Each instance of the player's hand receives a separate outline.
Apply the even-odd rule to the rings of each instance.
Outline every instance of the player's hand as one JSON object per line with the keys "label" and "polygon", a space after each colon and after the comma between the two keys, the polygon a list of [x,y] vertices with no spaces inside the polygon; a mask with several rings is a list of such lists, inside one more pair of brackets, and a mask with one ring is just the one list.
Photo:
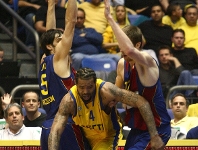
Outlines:
{"label": "player's hand", "polygon": [[165,146],[165,145],[160,136],[158,135],[157,135],[152,138],[151,139],[150,143],[151,141],[151,150],[164,150]]}

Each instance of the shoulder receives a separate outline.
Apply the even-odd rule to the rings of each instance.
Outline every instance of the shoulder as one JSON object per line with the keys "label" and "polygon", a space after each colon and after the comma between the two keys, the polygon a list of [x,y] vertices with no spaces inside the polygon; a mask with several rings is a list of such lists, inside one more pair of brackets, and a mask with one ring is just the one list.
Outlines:
{"label": "shoulder", "polygon": [[164,26],[163,27],[169,30],[171,30],[172,33],[173,29],[170,25],[164,24]]}
{"label": "shoulder", "polygon": [[86,2],[84,2],[78,5],[80,6],[77,7],[82,8],[86,6],[90,5],[90,2],[84,1]]}
{"label": "shoulder", "polygon": [[93,28],[88,27],[84,29],[86,30],[84,31],[89,31],[99,33]]}
{"label": "shoulder", "polygon": [[146,29],[146,26],[145,25],[151,25],[151,20],[147,20],[138,25],[138,27],[142,27],[145,26]]}
{"label": "shoulder", "polygon": [[164,22],[169,21],[170,21],[170,17],[168,15],[164,15],[166,16],[163,16],[162,21],[166,21]]}
{"label": "shoulder", "polygon": [[118,66],[117,67],[120,71],[120,69],[124,69],[124,62],[125,62],[124,58],[122,58],[118,61]]}
{"label": "shoulder", "polygon": [[118,64],[123,65],[124,65],[124,60],[125,62],[124,58],[122,58],[118,61]]}

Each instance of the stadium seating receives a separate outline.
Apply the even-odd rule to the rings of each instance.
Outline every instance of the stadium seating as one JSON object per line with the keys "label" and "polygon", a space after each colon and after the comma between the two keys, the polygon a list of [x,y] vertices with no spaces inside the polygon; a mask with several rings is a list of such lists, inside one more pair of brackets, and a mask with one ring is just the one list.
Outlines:
{"label": "stadium seating", "polygon": [[116,70],[116,66],[117,66],[116,62],[112,59],[106,58],[84,58],[82,61],[82,67],[87,67],[93,69],[95,71],[104,71],[109,72],[115,70]]}

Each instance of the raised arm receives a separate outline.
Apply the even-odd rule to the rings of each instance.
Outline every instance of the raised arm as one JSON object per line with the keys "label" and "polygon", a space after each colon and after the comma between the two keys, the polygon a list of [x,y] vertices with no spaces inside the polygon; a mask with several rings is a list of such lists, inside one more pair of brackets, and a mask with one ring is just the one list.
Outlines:
{"label": "raised arm", "polygon": [[144,52],[142,52],[136,49],[131,41],[128,37],[122,30],[119,26],[114,20],[110,12],[110,4],[109,0],[104,0],[105,6],[105,16],[109,23],[112,28],[113,31],[115,35],[119,45],[120,50],[124,52],[126,55],[134,60],[139,64],[146,66],[151,66],[153,64],[154,66],[154,62],[151,56],[148,54]]}
{"label": "raised arm", "polygon": [[160,137],[159,136],[156,127],[152,111],[151,110],[149,103],[141,96],[133,92],[122,89],[119,88],[111,83],[107,82],[106,82],[102,89],[103,95],[102,97],[105,97],[106,101],[108,101],[107,99],[118,101],[128,105],[132,107],[137,107],[139,110],[147,126],[151,139],[151,144],[152,148],[158,149],[162,149],[164,148],[164,144]]}
{"label": "raised arm", "polygon": [[69,115],[73,112],[74,108],[74,104],[68,92],[63,98],[60,104],[59,110],[58,111],[53,122],[51,130],[49,135],[48,142],[48,149],[51,150],[58,150],[59,148],[59,144],[61,135],[66,125]]}
{"label": "raised arm", "polygon": [[55,11],[55,0],[48,0],[48,8],[47,12],[46,27],[46,31],[50,29],[55,29],[56,27]]}
{"label": "raised arm", "polygon": [[58,66],[63,65],[65,64],[65,60],[68,59],[67,57],[71,48],[74,32],[75,24],[77,20],[77,7],[76,0],[68,0],[68,4],[66,12],[65,25],[65,29],[62,36],[62,40],[57,44],[56,48],[56,52],[54,57],[54,61],[58,62]]}

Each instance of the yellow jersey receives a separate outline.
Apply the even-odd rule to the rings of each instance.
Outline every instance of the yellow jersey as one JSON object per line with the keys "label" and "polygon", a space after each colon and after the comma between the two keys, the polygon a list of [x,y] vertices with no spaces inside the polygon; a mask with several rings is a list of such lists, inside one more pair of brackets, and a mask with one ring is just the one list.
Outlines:
{"label": "yellow jersey", "polygon": [[85,104],[78,94],[76,85],[74,86],[70,89],[70,93],[73,99],[76,104],[76,108],[77,108],[75,117],[74,115],[72,120],[76,123],[74,124],[81,126],[83,130],[85,136],[88,140],[93,150],[95,149],[100,150],[98,149],[104,150],[113,149],[117,149],[119,139],[123,138],[122,137],[121,130],[121,125],[119,116],[117,111],[115,107],[113,107],[110,114],[106,114],[104,110],[102,109],[104,109],[100,95],[100,90],[105,83],[102,79],[97,79],[96,84],[95,96],[92,102]]}

